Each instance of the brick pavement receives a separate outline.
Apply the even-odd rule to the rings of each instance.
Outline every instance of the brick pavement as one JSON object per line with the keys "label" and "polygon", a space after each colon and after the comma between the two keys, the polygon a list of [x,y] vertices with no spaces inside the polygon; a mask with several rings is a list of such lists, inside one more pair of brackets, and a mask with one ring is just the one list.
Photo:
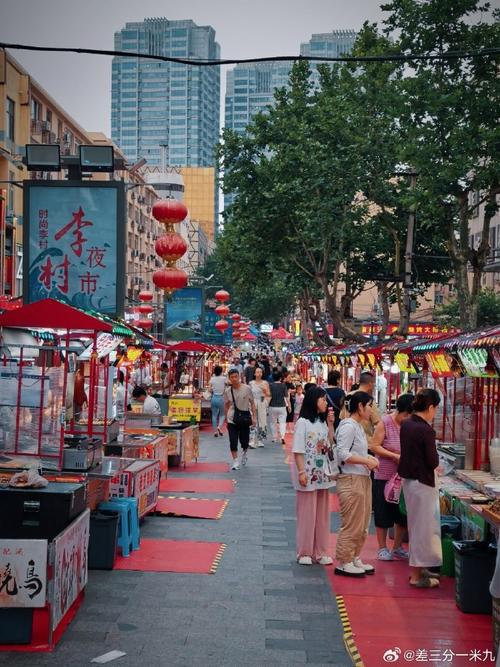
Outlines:
{"label": "brick pavement", "polygon": [[[346,667],[352,664],[343,644],[341,624],[334,597],[322,566],[304,567],[295,563],[295,538],[294,493],[282,448],[276,444],[250,452],[248,467],[228,473],[201,473],[202,477],[237,479],[236,493],[228,494],[229,504],[220,521],[148,516],[142,527],[142,536],[152,538],[221,541],[228,545],[215,575],[203,575],[122,571],[91,571],[83,605],[55,651],[50,654],[0,653],[0,663],[10,667],[50,665],[54,667],[88,665],[91,659],[113,649],[124,651],[127,655],[109,664],[119,667],[154,667],[233,666],[264,667],[268,665],[335,665]],[[201,434],[201,461],[229,461],[227,439],[214,439],[210,434]],[[220,494],[197,494],[203,497],[222,497]]]}

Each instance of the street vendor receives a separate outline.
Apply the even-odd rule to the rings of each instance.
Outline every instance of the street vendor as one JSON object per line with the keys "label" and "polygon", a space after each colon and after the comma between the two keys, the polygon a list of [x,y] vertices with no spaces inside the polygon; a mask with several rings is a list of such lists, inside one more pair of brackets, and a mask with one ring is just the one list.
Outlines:
{"label": "street vendor", "polygon": [[138,402],[143,403],[143,408],[142,412],[146,415],[161,415],[161,410],[160,406],[158,402],[153,396],[149,395],[146,390],[142,387],[136,386],[132,393],[132,398]]}

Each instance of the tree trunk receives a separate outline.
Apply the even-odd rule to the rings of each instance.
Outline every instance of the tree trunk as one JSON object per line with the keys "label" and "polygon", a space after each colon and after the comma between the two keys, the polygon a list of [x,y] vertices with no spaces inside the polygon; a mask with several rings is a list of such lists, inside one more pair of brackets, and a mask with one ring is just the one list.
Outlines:
{"label": "tree trunk", "polygon": [[384,282],[378,282],[377,285],[379,303],[380,303],[382,310],[382,315],[381,328],[378,336],[379,340],[383,341],[387,333],[390,321],[389,291],[388,283]]}
{"label": "tree trunk", "polygon": [[325,275],[317,275],[316,278],[323,291],[325,301],[326,309],[330,316],[336,330],[340,336],[350,341],[360,342],[364,342],[363,336],[347,324],[338,309],[336,303],[337,292],[335,287],[333,295],[330,290],[330,283]]}

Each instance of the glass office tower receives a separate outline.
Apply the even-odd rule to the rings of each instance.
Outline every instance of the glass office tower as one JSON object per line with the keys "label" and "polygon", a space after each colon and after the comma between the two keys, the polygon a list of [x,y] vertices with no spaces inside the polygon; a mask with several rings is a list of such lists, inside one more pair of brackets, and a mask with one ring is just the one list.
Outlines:
{"label": "glass office tower", "polygon": [[[214,149],[219,137],[220,105],[220,67],[195,67],[181,64],[126,57],[114,57],[112,68],[112,139],[123,151],[131,163],[145,157],[149,166],[160,165],[160,145],[167,146],[167,163],[172,166],[215,166]],[[150,18],[138,23],[127,23],[123,29],[115,33],[115,49],[120,50],[183,58],[215,59],[220,57],[220,48],[215,39],[215,30],[209,26],[198,26],[191,20],[170,21],[164,18]]]}

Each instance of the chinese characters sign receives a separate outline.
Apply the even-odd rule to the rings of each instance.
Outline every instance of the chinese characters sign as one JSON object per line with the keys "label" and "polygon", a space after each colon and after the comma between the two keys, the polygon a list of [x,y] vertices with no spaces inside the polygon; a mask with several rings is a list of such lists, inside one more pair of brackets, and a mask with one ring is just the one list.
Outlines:
{"label": "chinese characters sign", "polygon": [[[409,324],[408,336],[434,337],[459,332],[459,330],[454,328],[438,326],[434,324]],[[379,324],[371,323],[362,325],[362,335],[372,335],[380,333],[381,327]],[[398,329],[398,324],[390,324],[387,330],[387,335],[390,336],[394,334]]]}
{"label": "chinese characters sign", "polygon": [[25,302],[28,303],[46,298],[55,298],[77,307],[108,313],[118,313],[122,311],[123,287],[118,277],[124,257],[122,226],[119,222],[121,208],[119,199],[124,194],[118,187],[104,187],[115,184],[53,185],[31,183],[27,189],[25,209],[28,213],[28,223],[25,230],[25,246],[28,250],[28,268],[25,286]]}
{"label": "chinese characters sign", "polygon": [[48,544],[46,540],[28,540],[2,539],[0,543],[0,607],[22,607],[27,608],[44,607],[46,602],[47,574],[47,554]]}
{"label": "chinese characters sign", "polygon": [[86,585],[88,576],[88,551],[90,511],[87,509],[61,533],[53,541],[55,551],[54,560],[54,594],[52,610],[52,629],[56,628],[63,617]]}
{"label": "chinese characters sign", "polygon": [[181,398],[170,398],[168,405],[168,416],[182,422],[183,421],[190,421],[191,417],[195,418],[197,422],[201,421],[201,399]]}

